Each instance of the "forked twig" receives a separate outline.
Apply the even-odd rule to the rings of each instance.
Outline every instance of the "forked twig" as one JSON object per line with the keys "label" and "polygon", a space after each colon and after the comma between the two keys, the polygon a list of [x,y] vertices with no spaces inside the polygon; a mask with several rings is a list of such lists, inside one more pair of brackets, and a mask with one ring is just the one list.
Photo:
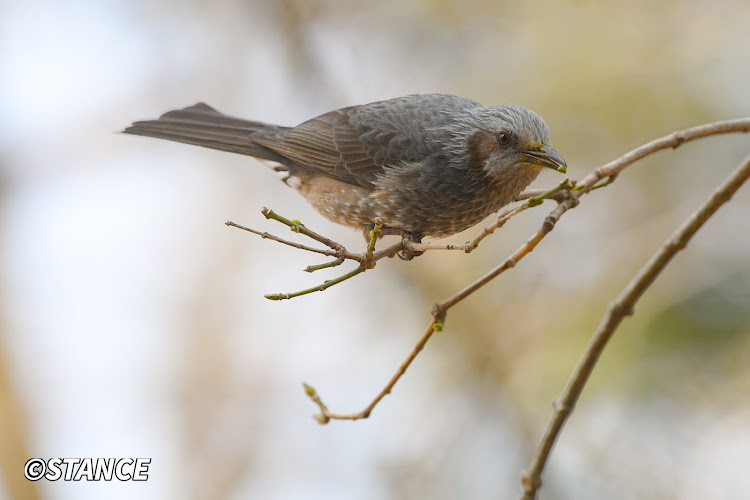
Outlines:
{"label": "forked twig", "polygon": [[406,238],[376,253],[374,247],[381,233],[382,221],[376,219],[371,232],[367,250],[361,254],[348,251],[343,245],[309,229],[298,220],[290,220],[265,207],[260,212],[268,219],[275,220],[289,227],[292,231],[306,236],[325,245],[328,249],[316,248],[287,240],[267,232],[263,232],[226,220],[225,225],[238,228],[291,247],[336,258],[335,260],[321,264],[307,266],[304,271],[311,273],[323,269],[339,266],[347,260],[359,261],[358,267],[338,277],[309,288],[295,292],[267,294],[263,296],[270,300],[281,300],[293,298],[324,290],[358,275],[375,266],[375,262],[383,258],[395,256],[399,251],[420,252],[432,250],[460,250],[468,253],[475,249],[483,239],[506,223],[509,219],[528,208],[541,204],[546,199],[565,199],[560,193],[570,190],[575,185],[567,179],[554,189],[536,194],[525,203],[501,213],[495,222],[486,228],[474,240],[461,244],[417,243]]}
{"label": "forked twig", "polygon": [[355,420],[367,418],[376,405],[389,393],[426,344],[434,332],[443,331],[447,311],[490,281],[504,272],[512,268],[535,248],[538,243],[553,229],[561,215],[578,204],[578,199],[570,196],[560,203],[547,217],[541,228],[509,257],[497,267],[468,286],[442,302],[434,304],[432,312],[433,318],[414,348],[385,387],[377,395],[364,410],[352,413],[339,413],[331,412],[323,402],[315,389],[308,384],[304,384],[305,390],[308,395],[319,407],[321,413],[313,416],[320,424],[327,424],[331,419],[342,420]]}
{"label": "forked twig", "polygon": [[[376,218],[371,231],[367,250],[363,255],[358,255],[359,265],[351,271],[331,280],[327,280],[316,286],[295,292],[286,293],[267,294],[263,296],[270,300],[280,300],[289,299],[318,291],[323,291],[330,287],[347,280],[370,269],[374,268],[375,262],[373,258],[374,248],[381,231],[382,225],[380,218]],[[348,253],[343,246],[307,229],[301,222],[288,220],[269,210],[264,208],[264,214],[268,218],[273,218],[314,239],[332,248],[336,248],[339,253],[339,258],[332,262],[314,266],[309,266],[304,270],[309,272],[342,264]]]}

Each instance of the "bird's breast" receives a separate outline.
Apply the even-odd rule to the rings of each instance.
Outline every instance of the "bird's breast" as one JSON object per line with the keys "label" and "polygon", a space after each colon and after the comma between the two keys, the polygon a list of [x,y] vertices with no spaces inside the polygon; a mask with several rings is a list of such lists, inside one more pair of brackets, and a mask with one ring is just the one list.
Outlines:
{"label": "bird's breast", "polygon": [[327,176],[302,172],[296,173],[294,182],[287,182],[309,201],[318,212],[333,222],[352,227],[361,228],[372,224],[377,217],[381,218],[385,227],[424,236],[446,237],[471,227],[514,200],[517,196],[539,173],[535,168],[521,168],[514,172],[490,178],[463,177],[452,175],[443,171],[443,175],[413,169],[408,176],[394,176],[381,182],[374,188],[353,185]]}

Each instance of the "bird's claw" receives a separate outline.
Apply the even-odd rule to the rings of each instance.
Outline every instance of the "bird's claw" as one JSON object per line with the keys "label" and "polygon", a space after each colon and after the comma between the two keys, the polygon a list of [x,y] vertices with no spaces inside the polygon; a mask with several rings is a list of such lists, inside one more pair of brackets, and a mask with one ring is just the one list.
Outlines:
{"label": "bird's claw", "polygon": [[402,260],[407,261],[413,260],[412,259],[421,255],[425,252],[421,251],[417,251],[415,252],[410,250],[404,249],[397,253],[398,257]]}

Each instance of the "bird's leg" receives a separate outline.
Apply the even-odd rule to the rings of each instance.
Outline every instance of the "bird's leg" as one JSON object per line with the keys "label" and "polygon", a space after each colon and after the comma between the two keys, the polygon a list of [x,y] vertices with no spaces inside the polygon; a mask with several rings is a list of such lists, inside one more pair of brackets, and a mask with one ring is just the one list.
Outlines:
{"label": "bird's leg", "polygon": [[[421,234],[414,232],[405,231],[402,229],[393,227],[383,226],[380,231],[380,237],[387,235],[397,235],[411,242],[420,243],[422,238]],[[401,250],[397,255],[403,260],[412,260],[413,258],[423,254],[423,251],[415,252],[405,249]],[[370,240],[370,233],[375,225],[369,224],[363,228],[363,234],[366,242],[369,244]]]}
{"label": "bird's leg", "polygon": [[[411,260],[415,257],[422,255],[424,252],[420,251],[416,252],[406,249],[402,249],[398,254],[399,258],[403,260]],[[421,243],[422,236],[418,233],[403,231],[401,236],[406,240],[416,243]]]}

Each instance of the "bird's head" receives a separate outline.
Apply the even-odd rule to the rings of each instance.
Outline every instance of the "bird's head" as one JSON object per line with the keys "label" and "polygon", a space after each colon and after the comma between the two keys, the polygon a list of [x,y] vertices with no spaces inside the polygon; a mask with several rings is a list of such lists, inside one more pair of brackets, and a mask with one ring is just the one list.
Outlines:
{"label": "bird's head", "polygon": [[480,107],[469,110],[465,124],[470,126],[466,128],[466,149],[470,167],[482,169],[484,173],[494,176],[502,175],[518,168],[534,169],[538,172],[543,166],[566,174],[567,166],[565,160],[549,144],[549,129],[540,116],[526,108],[510,105],[494,107]]}

